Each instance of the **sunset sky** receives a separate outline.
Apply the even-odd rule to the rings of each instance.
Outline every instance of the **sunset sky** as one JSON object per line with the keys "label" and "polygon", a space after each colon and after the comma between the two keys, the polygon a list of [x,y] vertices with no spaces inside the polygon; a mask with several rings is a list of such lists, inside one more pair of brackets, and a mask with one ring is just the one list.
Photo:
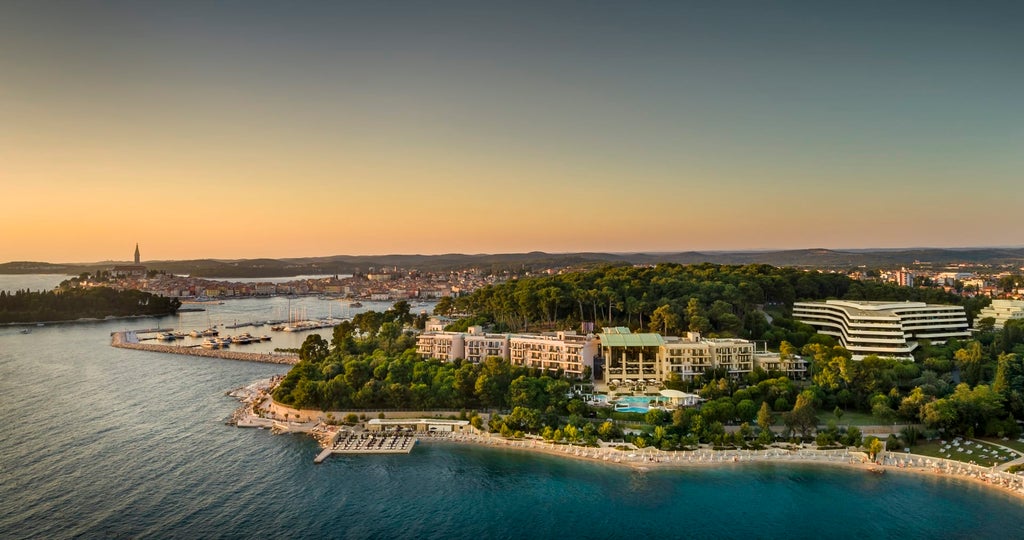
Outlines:
{"label": "sunset sky", "polygon": [[18,2],[0,2],[0,261],[78,262],[129,259],[138,241],[144,260],[321,256],[337,254],[728,250],[794,248],[1024,245],[1024,10],[1019,2],[352,2]]}

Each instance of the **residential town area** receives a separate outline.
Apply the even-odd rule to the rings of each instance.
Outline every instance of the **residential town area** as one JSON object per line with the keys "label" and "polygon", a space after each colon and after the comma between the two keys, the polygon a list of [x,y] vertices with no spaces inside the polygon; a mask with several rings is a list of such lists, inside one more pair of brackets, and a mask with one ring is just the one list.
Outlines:
{"label": "residential town area", "polygon": [[[134,265],[115,266],[107,272],[99,272],[84,279],[69,280],[72,286],[110,286],[116,289],[135,289],[180,299],[221,298],[284,295],[322,295],[380,301],[411,299],[432,299],[469,293],[484,286],[533,275],[556,275],[581,270],[576,266],[555,266],[538,270],[493,272],[489,269],[474,267],[439,272],[394,266],[385,268],[369,267],[365,272],[357,271],[350,275],[297,276],[293,279],[277,278],[263,280],[249,279],[238,281],[177,275],[146,267],[137,260]],[[808,272],[841,273],[855,280],[889,282],[902,286],[936,288],[965,297],[981,296],[1013,300],[1024,300],[1024,268],[1010,265],[956,264],[935,268],[930,264],[916,261],[911,267],[872,269],[861,268],[845,271],[827,268],[804,268]]]}
{"label": "residential town area", "polygon": [[184,300],[207,300],[284,295],[313,295],[376,301],[415,299],[429,300],[471,292],[486,285],[506,280],[508,276],[486,275],[474,269],[448,272],[422,272],[411,269],[371,269],[367,272],[347,275],[283,278],[237,281],[175,275],[154,271],[125,271],[123,267],[116,267],[109,272],[83,279],[68,280],[70,286],[107,286],[121,290],[134,289]]}

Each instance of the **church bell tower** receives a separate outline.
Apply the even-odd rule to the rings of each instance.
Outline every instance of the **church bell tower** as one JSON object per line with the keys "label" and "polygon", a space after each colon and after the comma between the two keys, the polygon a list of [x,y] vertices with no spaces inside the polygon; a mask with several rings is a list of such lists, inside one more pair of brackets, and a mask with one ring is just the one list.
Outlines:
{"label": "church bell tower", "polygon": [[140,265],[140,253],[138,243],[137,243],[134,255],[134,264],[136,265]]}

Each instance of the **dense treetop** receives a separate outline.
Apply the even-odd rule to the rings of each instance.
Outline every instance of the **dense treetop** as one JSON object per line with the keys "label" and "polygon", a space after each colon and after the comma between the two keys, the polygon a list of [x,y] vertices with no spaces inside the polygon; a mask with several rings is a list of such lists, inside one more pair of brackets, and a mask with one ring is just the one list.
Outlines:
{"label": "dense treetop", "polygon": [[106,287],[78,288],[34,292],[24,290],[11,293],[0,291],[0,323],[21,323],[74,320],[81,318],[97,318],[131,316],[155,316],[175,313],[181,304],[178,300],[135,290],[119,291]]}
{"label": "dense treetop", "polygon": [[937,288],[912,288],[874,281],[858,281],[841,274],[757,265],[736,266],[659,264],[655,266],[606,266],[589,271],[515,280],[482,288],[466,296],[439,305],[439,312],[467,314],[480,322],[491,322],[496,328],[516,331],[550,327],[578,328],[581,321],[593,321],[597,326],[624,325],[635,329],[678,335],[689,330],[711,335],[763,340],[774,346],[785,340],[801,347],[815,333],[813,329],[789,319],[794,301],[830,299],[902,301],[906,300],[951,304],[965,303],[970,317],[985,304],[987,300],[966,300]]}
{"label": "dense treetop", "polygon": [[[1001,330],[983,329],[973,339],[937,345],[922,341],[912,363],[871,356],[857,362],[832,339],[788,318],[794,301],[832,298],[965,304],[970,315],[986,303],[986,299],[962,299],[934,288],[910,288],[875,282],[858,282],[841,275],[755,265],[726,267],[708,264],[695,266],[661,265],[650,267],[609,266],[586,272],[522,279],[484,288],[472,294],[438,303],[435,313],[465,315],[454,325],[485,324],[496,330],[533,330],[577,327],[580,321],[596,321],[596,326],[619,325],[671,334],[692,330],[714,335],[762,339],[778,346],[781,355],[801,354],[809,363],[809,380],[797,381],[757,368],[739,380],[715,369],[688,381],[669,379],[667,387],[698,392],[705,401],[698,409],[679,409],[670,414],[654,409],[645,415],[590,408],[569,391],[579,383],[560,374],[532,371],[493,357],[480,364],[419,359],[414,350],[414,336],[407,303],[399,303],[385,313],[366,313],[336,327],[331,343],[312,335],[301,348],[300,361],[274,393],[275,400],[298,407],[331,410],[422,409],[487,409],[499,411],[488,427],[504,434],[533,431],[549,439],[588,443],[625,436],[611,418],[644,423],[644,433],[626,437],[639,446],[652,445],[667,449],[687,447],[700,442],[756,446],[775,440],[770,425],[780,419],[785,437],[806,440],[817,430],[819,444],[860,443],[858,429],[835,427],[843,411],[860,411],[888,426],[897,421],[923,426],[925,433],[1014,436],[1021,431],[1015,420],[1024,416],[1024,322],[1012,322]],[[835,419],[822,429],[822,411],[834,411]],[[727,435],[724,425],[741,424],[739,431]]]}
{"label": "dense treetop", "polygon": [[275,400],[292,406],[326,410],[415,408],[424,409],[504,408],[510,405],[522,405],[544,410],[554,406],[553,412],[564,410],[569,383],[560,373],[544,373],[512,366],[502,359],[492,358],[481,364],[460,361],[447,363],[436,360],[421,360],[415,350],[415,340],[407,326],[414,320],[405,301],[384,312],[365,312],[335,327],[330,344],[318,335],[309,336],[300,349],[300,361],[286,376],[274,393]]}

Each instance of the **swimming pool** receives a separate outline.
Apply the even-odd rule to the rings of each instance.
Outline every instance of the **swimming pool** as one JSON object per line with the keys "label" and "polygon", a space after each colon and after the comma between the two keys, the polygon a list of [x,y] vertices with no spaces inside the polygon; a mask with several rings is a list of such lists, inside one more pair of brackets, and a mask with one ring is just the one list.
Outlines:
{"label": "swimming pool", "polygon": [[618,412],[629,412],[646,413],[650,409],[650,400],[657,400],[657,397],[651,396],[617,396],[609,399],[609,396],[599,395],[596,400],[599,405],[608,405],[609,400],[617,403],[615,410]]}
{"label": "swimming pool", "polygon": [[656,399],[649,396],[621,396],[616,398],[616,402],[617,401],[621,403],[626,403],[632,406],[643,407],[645,408],[649,406],[651,399]]}

